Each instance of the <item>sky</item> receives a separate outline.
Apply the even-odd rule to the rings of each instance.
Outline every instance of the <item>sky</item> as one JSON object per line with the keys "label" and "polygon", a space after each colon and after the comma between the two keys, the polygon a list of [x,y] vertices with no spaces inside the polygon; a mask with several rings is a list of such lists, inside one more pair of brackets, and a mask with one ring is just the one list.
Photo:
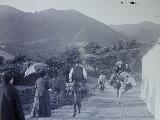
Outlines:
{"label": "sky", "polygon": [[[112,24],[116,25],[123,24],[134,24],[139,23],[145,21],[149,21],[160,24],[160,0],[0,0],[0,5],[8,5],[24,11],[26,12],[30,12],[41,11],[47,9],[53,8],[59,10],[75,9],[84,14],[108,25]],[[135,4],[130,4],[130,2],[135,2]]]}

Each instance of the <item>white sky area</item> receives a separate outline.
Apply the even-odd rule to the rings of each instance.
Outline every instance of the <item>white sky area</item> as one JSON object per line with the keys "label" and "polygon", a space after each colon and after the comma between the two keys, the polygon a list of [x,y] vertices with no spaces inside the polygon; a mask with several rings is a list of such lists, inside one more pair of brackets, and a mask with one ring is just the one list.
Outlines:
{"label": "white sky area", "polygon": [[[74,9],[88,16],[96,19],[108,25],[109,24],[131,24],[138,23],[144,21],[149,21],[154,22],[160,24],[160,0],[0,0],[0,5],[8,5],[24,11],[26,12],[30,12],[41,11],[46,9],[53,8],[59,10]],[[137,2],[139,4],[130,4],[131,1]],[[121,1],[122,2],[124,3],[122,5]]]}

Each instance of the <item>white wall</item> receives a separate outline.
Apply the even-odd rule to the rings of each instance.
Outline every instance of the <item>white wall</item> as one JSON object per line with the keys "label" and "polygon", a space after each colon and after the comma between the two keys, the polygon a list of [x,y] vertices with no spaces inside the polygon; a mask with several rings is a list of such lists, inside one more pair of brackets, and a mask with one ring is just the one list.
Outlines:
{"label": "white wall", "polygon": [[158,44],[152,49],[143,57],[142,62],[142,78],[141,93],[141,97],[146,103],[148,110],[155,116],[156,120],[160,120],[160,44]]}

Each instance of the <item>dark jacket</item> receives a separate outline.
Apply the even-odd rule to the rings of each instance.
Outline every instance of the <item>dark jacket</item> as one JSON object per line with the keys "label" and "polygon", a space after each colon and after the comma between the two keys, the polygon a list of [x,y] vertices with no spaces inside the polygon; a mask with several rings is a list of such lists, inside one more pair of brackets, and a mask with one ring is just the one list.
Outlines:
{"label": "dark jacket", "polygon": [[117,66],[115,69],[115,73],[119,74],[121,74],[119,73],[124,71],[124,67],[123,66],[119,67],[121,66]]}
{"label": "dark jacket", "polygon": [[39,78],[36,82],[35,86],[38,92],[38,96],[47,96],[45,95],[49,93],[48,89],[50,88],[49,83],[49,79],[47,78]]}
{"label": "dark jacket", "polygon": [[50,94],[48,89],[50,88],[49,82],[49,78],[39,78],[36,82],[36,88],[38,93],[38,97],[37,95],[39,103],[38,104],[38,110],[37,110],[39,118],[40,117],[50,117],[51,115],[50,99]]}
{"label": "dark jacket", "polygon": [[19,98],[16,88],[10,84],[9,84],[4,83],[0,84],[0,120],[25,120],[23,112]]}

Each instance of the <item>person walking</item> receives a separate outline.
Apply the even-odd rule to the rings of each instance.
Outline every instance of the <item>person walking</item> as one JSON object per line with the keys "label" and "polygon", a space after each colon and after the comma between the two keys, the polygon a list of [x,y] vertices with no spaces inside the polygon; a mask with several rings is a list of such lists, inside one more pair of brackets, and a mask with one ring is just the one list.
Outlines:
{"label": "person walking", "polygon": [[129,64],[126,64],[125,66],[125,70],[124,71],[128,73],[131,73],[131,69]]}
{"label": "person walking", "polygon": [[98,85],[101,87],[99,87],[101,92],[104,92],[104,89],[106,81],[106,77],[102,71],[98,79]]}
{"label": "person walking", "polygon": [[123,85],[122,84],[121,78],[120,75],[124,70],[123,63],[122,61],[118,61],[114,69],[114,73],[112,74],[109,82],[111,86],[113,86],[116,90],[116,95],[119,100],[120,94],[120,87],[121,89]]}
{"label": "person walking", "polygon": [[117,64],[116,68],[115,69],[115,73],[119,75],[124,71],[123,61],[122,63],[122,61],[118,61]]}
{"label": "person walking", "polygon": [[35,84],[36,91],[34,104],[33,105],[33,117],[50,117],[51,115],[50,100],[50,95],[49,91],[51,91],[51,89],[49,83],[49,78],[47,76],[45,71],[41,71],[40,76],[41,74],[41,78],[38,79]]}
{"label": "person walking", "polygon": [[20,100],[18,94],[18,93],[15,87],[12,85],[13,81],[13,76],[11,71],[8,70],[2,73],[3,82],[4,83],[0,84],[0,120],[25,120],[24,114],[23,111]]}
{"label": "person walking", "polygon": [[87,73],[84,67],[82,66],[81,61],[79,58],[76,60],[76,65],[70,70],[69,77],[69,82],[72,83],[73,83],[73,88],[74,104],[74,112],[73,117],[77,116],[76,115],[76,108],[78,105],[79,114],[80,112],[81,106],[82,94],[84,87],[86,83],[87,75]]}

